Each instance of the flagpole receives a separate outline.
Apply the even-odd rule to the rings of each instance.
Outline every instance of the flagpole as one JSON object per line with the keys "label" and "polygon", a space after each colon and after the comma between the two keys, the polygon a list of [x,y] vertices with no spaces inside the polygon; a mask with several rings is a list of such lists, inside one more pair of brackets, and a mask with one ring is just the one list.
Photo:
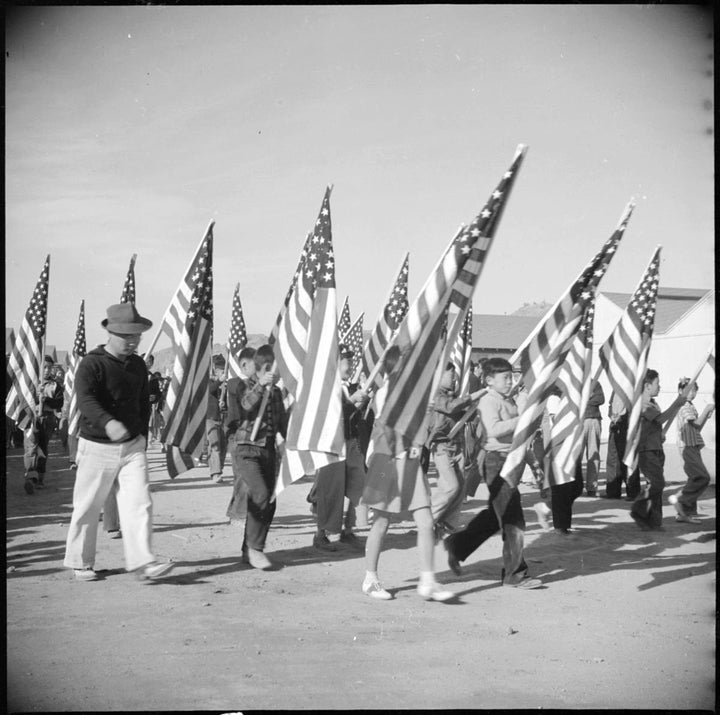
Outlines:
{"label": "flagpole", "polygon": [[[177,294],[177,291],[175,291],[167,308],[162,317],[159,328],[148,348],[146,349],[145,354],[149,356],[156,344],[162,332],[163,332],[162,327],[165,317],[173,303],[174,298]],[[203,234],[203,236],[191,258],[186,269],[183,273],[182,282],[189,271],[193,263],[198,252],[209,232],[215,224],[214,220],[211,219],[206,230]]]}

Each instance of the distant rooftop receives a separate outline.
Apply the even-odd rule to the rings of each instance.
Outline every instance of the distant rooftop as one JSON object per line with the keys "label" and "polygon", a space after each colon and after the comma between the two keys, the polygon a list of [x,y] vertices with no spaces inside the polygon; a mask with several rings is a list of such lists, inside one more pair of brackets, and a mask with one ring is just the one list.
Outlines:
{"label": "distant rooftop", "polygon": [[[699,301],[712,291],[709,289],[659,288],[655,318],[654,332],[660,334],[664,333]],[[603,295],[617,305],[621,310],[625,310],[632,296],[632,293],[620,293],[600,291]]]}
{"label": "distant rooftop", "polygon": [[473,347],[488,350],[515,350],[531,332],[541,318],[536,316],[494,315],[488,314],[473,314],[473,328],[472,343]]}

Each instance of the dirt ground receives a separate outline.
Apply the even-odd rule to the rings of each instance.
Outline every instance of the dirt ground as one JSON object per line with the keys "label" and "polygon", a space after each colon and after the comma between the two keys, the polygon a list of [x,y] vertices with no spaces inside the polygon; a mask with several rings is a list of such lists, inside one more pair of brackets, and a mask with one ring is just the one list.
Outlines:
{"label": "dirt ground", "polygon": [[[422,601],[415,592],[418,563],[412,522],[392,524],[380,562],[380,577],[395,599],[381,603],[362,595],[363,553],[341,544],[336,555],[318,553],[311,546],[314,524],[305,499],[311,485],[306,479],[282,492],[266,549],[277,569],[264,573],[239,563],[240,535],[224,518],[231,484],[212,485],[202,467],[169,481],[160,451],[150,450],[155,553],[178,563],[169,579],[141,583],[123,569],[122,543],[100,531],[96,566],[103,579],[89,583],[76,582],[62,563],[72,501],[73,473],[52,442],[47,488],[30,497],[22,491],[22,455],[15,449],[7,454],[7,699],[9,711],[42,711],[324,709],[558,709],[618,708],[714,710],[715,704],[716,527],[715,520],[715,453],[704,453],[714,482],[701,501],[702,525],[677,524],[666,500],[664,533],[641,532],[629,517],[629,502],[581,497],[576,503],[574,523],[579,535],[572,540],[542,531],[531,508],[539,496],[532,486],[521,486],[527,523],[526,560],[545,588],[524,592],[500,586],[501,540],[495,536],[470,557],[460,579],[449,572],[441,545],[435,553],[439,579],[457,591],[458,599],[446,604]],[[667,493],[685,481],[676,447],[667,447]],[[462,510],[465,522],[484,505],[487,492],[484,484]]]}

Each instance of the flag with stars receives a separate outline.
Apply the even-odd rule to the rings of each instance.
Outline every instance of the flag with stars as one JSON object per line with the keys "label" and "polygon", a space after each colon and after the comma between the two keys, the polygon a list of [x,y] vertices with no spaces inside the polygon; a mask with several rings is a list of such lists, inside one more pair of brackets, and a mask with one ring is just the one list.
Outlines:
{"label": "flag with stars", "polygon": [[136,303],[136,293],[134,268],[137,255],[134,253],[131,259],[120,299],[120,303],[130,302],[131,303]]}
{"label": "flag with stars", "polygon": [[576,464],[581,454],[584,443],[584,416],[594,384],[591,373],[593,329],[596,291],[593,287],[591,298],[585,307],[577,333],[573,340],[566,358],[562,363],[556,383],[561,393],[557,410],[550,431],[550,438],[547,448],[553,462],[552,483],[559,484],[571,482],[574,478]]}
{"label": "flag with stars", "polygon": [[472,324],[473,320],[472,307],[469,305],[463,322],[463,326],[454,343],[450,360],[453,364],[458,379],[459,395],[465,395],[469,394],[469,383],[472,343]]}
{"label": "flag with stars", "polygon": [[[447,343],[452,345],[460,331],[478,279],[483,267],[501,217],[526,151],[525,147],[520,144],[511,165],[481,211],[469,226],[461,228],[446,250],[418,296],[411,306],[391,343],[400,349],[400,360],[388,379],[387,392],[383,407],[377,419],[408,447],[425,442],[428,416],[428,406],[437,365],[445,346],[442,333],[447,324]],[[448,308],[453,311],[446,316]]]}
{"label": "flag with stars", "polygon": [[[346,297],[342,308],[340,318],[338,322],[338,335],[343,336],[350,330],[352,323],[349,305],[349,297]],[[341,342],[343,342],[342,337],[341,338]]]}
{"label": "flag with stars", "polygon": [[372,373],[390,340],[396,332],[407,312],[409,306],[408,299],[409,254],[406,253],[387,301],[363,350],[362,359],[363,371],[367,377]]}
{"label": "flag with stars", "polygon": [[68,368],[65,374],[64,382],[65,400],[68,405],[68,435],[77,435],[79,431],[79,419],[80,415],[77,403],[77,396],[74,387],[75,372],[80,361],[86,354],[86,343],[85,320],[84,299],[81,303],[73,347],[70,355]]}
{"label": "flag with stars", "polygon": [[[340,343],[346,345],[353,353],[351,364],[350,375],[354,376],[360,365],[363,342],[363,325],[364,313],[361,313],[358,317],[345,333],[340,335]],[[355,382],[354,378],[352,381]]]}
{"label": "flag with stars", "polygon": [[9,389],[6,395],[6,414],[20,429],[26,429],[32,422],[36,414],[39,404],[37,395],[42,376],[43,354],[43,343],[46,330],[50,259],[48,255],[12,348],[7,364],[7,377]]}
{"label": "flag with stars", "polygon": [[640,433],[640,422],[642,411],[642,397],[643,382],[647,368],[648,358],[653,331],[659,281],[660,248],[658,246],[623,315],[606,342],[601,346],[599,354],[600,360],[615,393],[623,402],[629,416],[626,449],[623,461],[632,472],[635,468],[637,463],[637,450]]}
{"label": "flag with stars", "polygon": [[163,412],[165,424],[161,440],[166,446],[168,472],[171,478],[193,466],[192,458],[200,455],[205,434],[212,343],[213,291],[212,257],[213,249],[213,222],[211,222],[163,320],[163,328],[169,327],[174,339],[176,352]]}
{"label": "flag with stars", "polygon": [[247,344],[247,334],[239,293],[239,284],[237,284],[234,292],[232,304],[231,322],[228,343],[228,380],[240,376],[239,355],[242,350]]}
{"label": "flag with stars", "polygon": [[[528,444],[539,428],[547,399],[576,336],[585,314],[594,299],[595,291],[616,251],[635,205],[631,202],[626,208],[617,228],[582,272],[540,322],[537,327],[513,357],[511,363],[520,365],[522,382],[527,392],[527,400],[514,432],[509,453],[500,474],[512,489],[516,487],[522,472],[519,468],[524,462]],[[501,516],[505,509],[502,501],[498,501],[495,508]]]}
{"label": "flag with stars", "polygon": [[327,188],[302,267],[278,330],[275,357],[280,376],[294,400],[288,423],[285,452],[276,489],[277,494],[295,480],[328,464],[346,458],[342,414],[342,389],[339,371],[335,271],[329,199],[331,188]]}

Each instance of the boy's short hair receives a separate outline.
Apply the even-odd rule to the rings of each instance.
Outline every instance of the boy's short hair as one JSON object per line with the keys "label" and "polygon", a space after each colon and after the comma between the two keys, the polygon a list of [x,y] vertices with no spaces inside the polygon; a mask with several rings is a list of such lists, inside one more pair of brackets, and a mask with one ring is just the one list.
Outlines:
{"label": "boy's short hair", "polygon": [[238,358],[239,361],[246,360],[254,360],[256,351],[254,348],[247,346],[240,351]]}
{"label": "boy's short hair", "polygon": [[270,363],[274,362],[274,352],[272,346],[268,344],[266,344],[259,347],[255,352],[255,361],[257,366],[264,364],[268,362]]}
{"label": "boy's short hair", "polygon": [[652,369],[647,369],[643,381],[643,386],[648,385],[654,381],[655,379],[659,378],[659,374],[656,370]]}
{"label": "boy's short hair", "polygon": [[496,374],[506,372],[512,372],[512,366],[505,358],[495,357],[487,360],[487,361],[483,366],[483,377],[494,377]]}
{"label": "boy's short hair", "polygon": [[393,345],[386,351],[382,360],[384,369],[386,374],[390,374],[396,366],[401,354],[400,349],[397,345]]}

